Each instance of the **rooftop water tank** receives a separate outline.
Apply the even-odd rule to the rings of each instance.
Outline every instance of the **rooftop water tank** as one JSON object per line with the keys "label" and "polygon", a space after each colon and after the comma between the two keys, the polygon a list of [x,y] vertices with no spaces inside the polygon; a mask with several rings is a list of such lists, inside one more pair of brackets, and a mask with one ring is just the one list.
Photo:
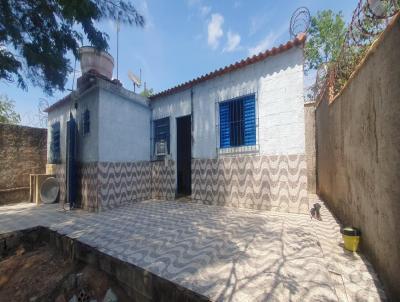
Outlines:
{"label": "rooftop water tank", "polygon": [[100,74],[110,79],[112,78],[114,64],[114,60],[111,55],[104,51],[100,51],[93,47],[89,46],[83,46],[79,50],[81,69],[82,74],[83,74],[91,70],[95,70]]}

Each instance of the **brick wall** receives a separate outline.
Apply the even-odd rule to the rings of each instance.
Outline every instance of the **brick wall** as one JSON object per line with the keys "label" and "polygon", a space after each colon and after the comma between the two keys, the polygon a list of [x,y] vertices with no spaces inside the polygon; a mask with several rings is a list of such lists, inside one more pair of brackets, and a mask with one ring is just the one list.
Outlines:
{"label": "brick wall", "polygon": [[29,174],[38,173],[45,173],[46,161],[46,153],[47,129],[33,128],[24,126],[4,124],[0,124],[0,204],[21,201],[27,201],[29,196]]}

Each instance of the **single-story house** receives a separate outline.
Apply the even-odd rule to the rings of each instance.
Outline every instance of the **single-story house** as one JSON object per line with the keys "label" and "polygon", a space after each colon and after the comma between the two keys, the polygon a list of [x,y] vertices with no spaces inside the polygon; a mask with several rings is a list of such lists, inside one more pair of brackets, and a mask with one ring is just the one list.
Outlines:
{"label": "single-story house", "polygon": [[97,71],[85,72],[78,81],[77,89],[48,108],[48,167],[60,178],[61,190],[60,199],[89,210],[102,210],[122,203],[154,198],[174,199],[184,195],[194,201],[210,204],[258,209],[298,212],[309,212],[307,193],[307,169],[305,149],[304,99],[303,86],[304,35],[300,35],[287,43],[222,68],[147,98],[126,89],[118,82]]}

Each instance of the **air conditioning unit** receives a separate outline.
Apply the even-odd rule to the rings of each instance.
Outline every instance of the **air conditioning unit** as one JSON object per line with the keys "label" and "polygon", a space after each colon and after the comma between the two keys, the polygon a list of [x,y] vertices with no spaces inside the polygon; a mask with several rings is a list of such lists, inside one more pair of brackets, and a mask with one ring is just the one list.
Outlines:
{"label": "air conditioning unit", "polygon": [[168,151],[167,148],[167,144],[165,140],[161,140],[157,142],[156,141],[155,148],[155,155],[158,156],[163,156],[167,155]]}

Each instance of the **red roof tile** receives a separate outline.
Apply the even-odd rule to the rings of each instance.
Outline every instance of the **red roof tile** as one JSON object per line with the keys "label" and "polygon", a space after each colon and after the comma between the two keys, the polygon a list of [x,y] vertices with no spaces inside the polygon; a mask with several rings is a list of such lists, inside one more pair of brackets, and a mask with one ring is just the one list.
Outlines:
{"label": "red roof tile", "polygon": [[[294,39],[284,44],[282,44],[278,47],[273,47],[273,48],[247,58],[225,67],[218,69],[214,71],[201,76],[194,79],[158,93],[150,97],[151,101],[152,100],[159,97],[173,94],[187,89],[197,84],[214,78],[239,69],[244,67],[261,61],[271,56],[279,54],[296,46],[304,44],[306,39],[306,34],[300,34]],[[69,94],[44,110],[45,112],[49,112],[62,105],[69,102],[71,98],[71,94]]]}
{"label": "red roof tile", "polygon": [[271,56],[279,54],[296,46],[304,44],[306,39],[306,34],[299,34],[296,38],[286,43],[281,45],[252,56],[225,67],[216,70],[212,72],[206,74],[184,83],[178,85],[169,89],[157,93],[150,97],[151,101],[159,97],[170,95],[187,89],[197,84],[214,78],[239,69],[244,67],[261,61]]}

